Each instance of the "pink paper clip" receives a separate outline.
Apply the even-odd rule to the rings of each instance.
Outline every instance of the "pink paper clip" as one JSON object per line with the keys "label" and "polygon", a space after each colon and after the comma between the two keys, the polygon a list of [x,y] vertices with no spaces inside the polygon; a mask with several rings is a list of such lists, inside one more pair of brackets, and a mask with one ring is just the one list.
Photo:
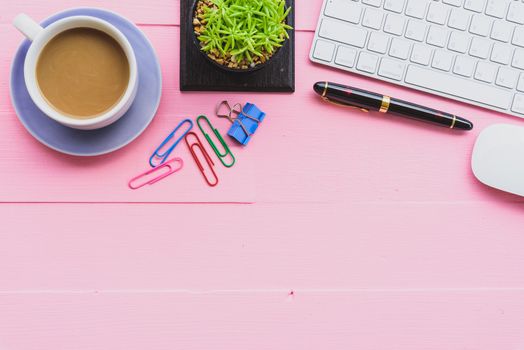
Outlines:
{"label": "pink paper clip", "polygon": [[[141,174],[137,176],[130,180],[128,184],[129,188],[135,190],[142,187],[146,185],[151,185],[178,171],[182,169],[183,165],[183,159],[176,157],[164,163]],[[155,177],[154,178],[141,183],[135,184],[138,180],[145,178],[152,174],[156,173],[160,171],[160,175]],[[178,168],[174,168],[173,164],[175,162],[180,164]],[[168,171],[164,171],[167,167]]]}

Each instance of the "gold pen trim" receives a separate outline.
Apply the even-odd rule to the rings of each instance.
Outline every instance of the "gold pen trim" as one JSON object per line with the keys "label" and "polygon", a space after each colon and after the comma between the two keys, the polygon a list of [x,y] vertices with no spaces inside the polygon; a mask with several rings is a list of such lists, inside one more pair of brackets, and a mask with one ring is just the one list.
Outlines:
{"label": "gold pen trim", "polygon": [[454,114],[453,117],[452,123],[450,127],[450,129],[453,129],[456,123],[456,117]]}
{"label": "gold pen trim", "polygon": [[381,106],[379,112],[383,113],[387,113],[389,109],[391,101],[391,99],[389,96],[385,96],[384,94],[381,104]]}
{"label": "gold pen trim", "polygon": [[356,109],[366,113],[370,112],[368,111],[370,110],[363,108],[359,107],[345,104],[330,100],[330,99],[326,97],[322,97],[323,100],[334,105],[335,105],[348,108]]}
{"label": "gold pen trim", "polygon": [[356,109],[366,113],[370,112],[369,111],[368,109],[362,108],[355,106],[348,105],[334,101],[331,100],[327,97],[326,96],[328,88],[328,83],[326,80],[325,85],[325,87],[321,96],[322,99],[327,102],[338,106],[342,106],[343,107]]}
{"label": "gold pen trim", "polygon": [[328,87],[328,83],[326,80],[325,85],[325,87],[321,96],[324,98],[325,98],[327,93]]}

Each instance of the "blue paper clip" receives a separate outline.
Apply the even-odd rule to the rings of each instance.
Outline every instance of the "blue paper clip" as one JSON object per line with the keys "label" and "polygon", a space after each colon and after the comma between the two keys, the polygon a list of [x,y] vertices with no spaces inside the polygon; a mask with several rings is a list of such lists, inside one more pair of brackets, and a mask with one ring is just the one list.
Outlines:
{"label": "blue paper clip", "polygon": [[237,118],[235,118],[233,124],[229,130],[228,135],[244,146],[247,145],[251,138],[258,128],[260,123],[264,120],[266,114],[259,109],[256,105],[250,103],[246,103],[241,113],[239,113]]}
{"label": "blue paper clip", "polygon": [[[193,123],[191,119],[185,119],[177,125],[175,129],[171,132],[154,152],[151,156],[149,160],[150,166],[154,168],[155,167],[164,163],[168,158],[171,153],[180,142],[185,136],[193,127]],[[159,153],[162,148],[169,142],[174,138],[175,134],[180,128],[184,123],[189,123],[189,126],[185,132],[162,154]],[[159,164],[155,164],[155,160],[160,160]]]}

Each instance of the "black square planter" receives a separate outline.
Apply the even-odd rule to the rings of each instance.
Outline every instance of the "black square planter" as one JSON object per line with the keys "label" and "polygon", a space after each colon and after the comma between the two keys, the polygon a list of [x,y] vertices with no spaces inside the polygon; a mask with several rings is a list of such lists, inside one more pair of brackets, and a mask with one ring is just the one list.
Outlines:
{"label": "black square planter", "polygon": [[[198,47],[193,43],[194,37],[192,19],[193,15],[192,10],[194,0],[181,0],[180,43],[180,91],[254,91],[264,92],[293,92],[295,88],[295,57],[295,29],[289,32],[290,38],[280,50],[276,56],[272,58],[266,66],[256,71],[245,73],[230,72],[223,70],[207,60],[199,51]],[[286,0],[286,5],[292,7],[288,19],[288,24],[294,28],[295,24],[294,12],[295,14],[294,0]]]}

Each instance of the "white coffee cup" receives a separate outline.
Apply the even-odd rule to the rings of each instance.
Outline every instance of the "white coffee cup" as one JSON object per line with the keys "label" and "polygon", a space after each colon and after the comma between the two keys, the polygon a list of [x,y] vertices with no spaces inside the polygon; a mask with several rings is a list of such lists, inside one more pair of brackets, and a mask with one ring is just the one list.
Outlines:
{"label": "white coffee cup", "polygon": [[[138,76],[136,59],[133,49],[126,37],[116,28],[106,21],[90,16],[74,16],[61,19],[44,28],[25,14],[20,14],[13,21],[14,26],[32,42],[26,56],[24,66],[24,76],[27,89],[33,101],[41,111],[54,120],[68,127],[87,130],[102,128],[116,121],[125,114],[130,107],[136,95],[138,84]],[[122,48],[128,60],[130,72],[128,86],[117,104],[109,110],[92,118],[82,119],[76,119],[61,113],[47,102],[39,88],[36,75],[36,68],[39,56],[43,49],[50,40],[60,33],[73,28],[93,28],[104,32],[116,40]]]}

